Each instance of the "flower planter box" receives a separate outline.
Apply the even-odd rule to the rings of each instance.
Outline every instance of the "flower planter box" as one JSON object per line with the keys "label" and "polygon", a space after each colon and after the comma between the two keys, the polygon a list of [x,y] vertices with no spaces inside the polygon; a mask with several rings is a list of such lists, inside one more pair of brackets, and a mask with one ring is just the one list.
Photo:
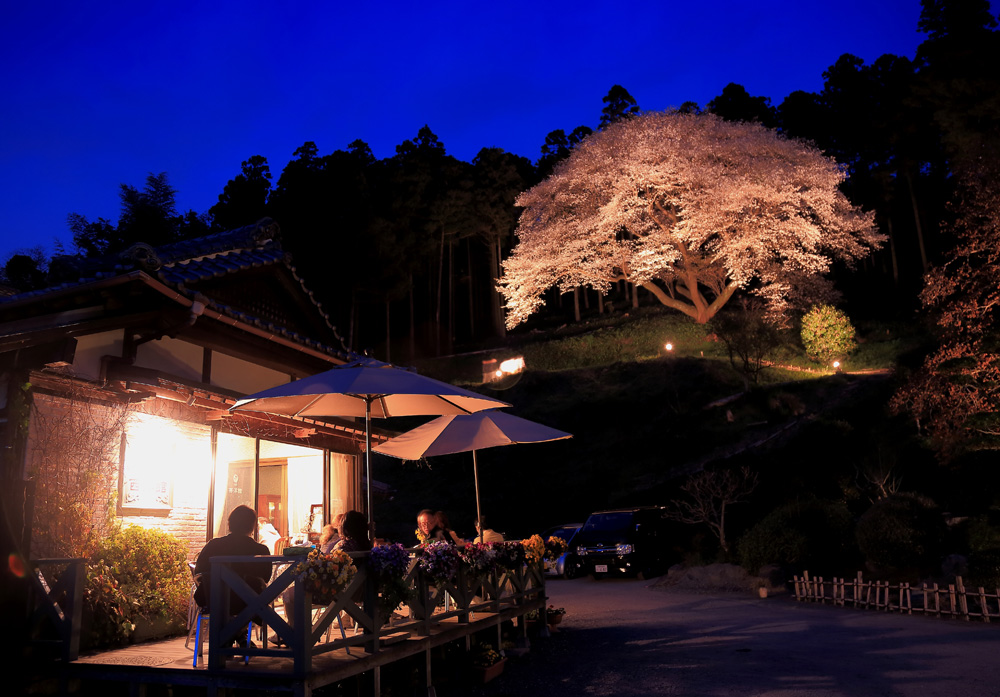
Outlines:
{"label": "flower planter box", "polygon": [[558,625],[562,621],[564,614],[557,614],[553,613],[547,615],[547,623],[551,626]]}
{"label": "flower planter box", "polygon": [[179,625],[164,618],[159,617],[149,620],[140,617],[135,620],[135,626],[130,638],[131,643],[135,644],[176,635],[183,633],[183,628]]}
{"label": "flower planter box", "polygon": [[486,683],[494,679],[502,673],[507,659],[505,657],[493,665],[486,667],[474,667],[473,672],[477,682],[482,683]]}

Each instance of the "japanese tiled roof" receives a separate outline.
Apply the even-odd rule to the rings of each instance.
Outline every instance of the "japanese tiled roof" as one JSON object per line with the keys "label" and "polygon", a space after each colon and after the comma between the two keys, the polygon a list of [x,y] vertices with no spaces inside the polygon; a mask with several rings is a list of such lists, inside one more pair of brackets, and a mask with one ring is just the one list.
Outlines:
{"label": "japanese tiled roof", "polygon": [[305,285],[280,244],[278,225],[269,218],[245,227],[161,246],[156,248],[140,243],[119,254],[96,259],[85,259],[78,257],[62,257],[53,260],[50,277],[60,282],[43,289],[19,293],[5,297],[0,293],[0,303],[44,297],[58,291],[142,270],[161,282],[194,299],[196,292],[187,285],[258,267],[282,265],[288,270],[341,344],[340,348],[328,346],[309,337],[248,314],[233,307],[202,296],[198,298],[210,308],[242,323],[254,326],[282,336],[302,345],[348,360],[355,357],[343,348],[342,341],[326,312]]}

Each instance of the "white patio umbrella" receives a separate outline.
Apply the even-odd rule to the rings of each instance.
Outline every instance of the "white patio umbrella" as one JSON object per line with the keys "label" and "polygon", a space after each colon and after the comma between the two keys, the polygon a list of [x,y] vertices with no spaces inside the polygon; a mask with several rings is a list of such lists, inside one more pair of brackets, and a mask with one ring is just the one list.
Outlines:
{"label": "white patio umbrella", "polygon": [[497,410],[490,410],[471,414],[442,416],[385,442],[375,448],[375,452],[407,460],[416,460],[424,457],[472,451],[476,495],[477,517],[481,521],[481,511],[476,452],[483,449],[520,443],[537,443],[572,438],[571,434]]}
{"label": "white patio umbrella", "polygon": [[328,416],[364,416],[366,421],[366,470],[368,519],[371,527],[372,521],[370,453],[371,449],[371,418],[422,415],[449,415],[468,414],[482,410],[510,405],[502,401],[424,376],[412,371],[372,360],[359,360],[318,374],[256,393],[237,401],[230,411],[247,411],[318,418]]}

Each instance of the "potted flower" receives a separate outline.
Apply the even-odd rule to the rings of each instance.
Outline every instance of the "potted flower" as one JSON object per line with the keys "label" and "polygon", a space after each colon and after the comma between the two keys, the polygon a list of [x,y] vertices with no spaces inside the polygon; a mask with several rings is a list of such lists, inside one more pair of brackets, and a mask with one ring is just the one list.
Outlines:
{"label": "potted flower", "polygon": [[545,544],[540,535],[535,534],[529,538],[521,541],[521,543],[524,548],[526,561],[530,564],[541,563],[545,555],[546,549]]}
{"label": "potted flower", "polygon": [[302,575],[306,591],[311,593],[313,603],[327,605],[333,602],[337,594],[342,591],[349,585],[357,570],[350,556],[342,550],[334,550],[324,555],[318,550],[313,550],[300,562],[295,567],[296,572]]}
{"label": "potted flower", "polygon": [[387,545],[379,545],[372,548],[369,557],[369,571],[375,580],[381,611],[390,617],[399,605],[410,600],[412,592],[405,578],[409,567],[410,559],[409,554],[401,543]]}
{"label": "potted flower", "polygon": [[555,572],[557,568],[557,563],[560,557],[568,551],[568,544],[566,540],[556,536],[550,536],[544,543],[545,552],[544,555],[544,570],[547,572],[551,571]]}
{"label": "potted flower", "polygon": [[470,543],[462,547],[459,551],[461,562],[470,573],[474,575],[482,575],[491,571],[496,567],[497,561],[497,553],[492,543]]}
{"label": "potted flower", "polygon": [[486,683],[493,679],[502,673],[506,660],[502,653],[498,652],[489,645],[479,645],[476,650],[472,655],[472,668],[478,682]]}
{"label": "potted flower", "polygon": [[551,536],[544,542],[545,550],[545,559],[554,562],[563,554],[567,552],[568,548],[568,544],[566,540],[556,536]]}
{"label": "potted flower", "polygon": [[453,578],[457,572],[460,561],[459,553],[456,546],[444,541],[435,541],[424,547],[418,561],[419,566],[432,580],[439,587]]}
{"label": "potted flower", "polygon": [[523,567],[525,560],[525,549],[521,542],[515,541],[506,541],[502,542],[493,543],[496,556],[496,562],[497,566],[506,571],[513,571]]}
{"label": "potted flower", "polygon": [[560,623],[566,613],[565,609],[561,607],[556,607],[550,604],[546,610],[546,620],[548,625],[556,625]]}

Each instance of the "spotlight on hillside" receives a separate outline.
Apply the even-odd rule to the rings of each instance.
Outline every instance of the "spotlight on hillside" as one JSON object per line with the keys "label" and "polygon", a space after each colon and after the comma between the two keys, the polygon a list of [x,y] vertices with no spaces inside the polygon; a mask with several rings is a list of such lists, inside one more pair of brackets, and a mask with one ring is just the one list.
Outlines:
{"label": "spotlight on hillside", "polygon": [[673,344],[669,342],[665,344],[665,350],[668,352],[672,352],[674,348]]}
{"label": "spotlight on hillside", "polygon": [[525,369],[525,362],[523,357],[514,357],[500,362],[496,359],[483,360],[483,384],[495,389],[506,389],[514,385],[519,380]]}

